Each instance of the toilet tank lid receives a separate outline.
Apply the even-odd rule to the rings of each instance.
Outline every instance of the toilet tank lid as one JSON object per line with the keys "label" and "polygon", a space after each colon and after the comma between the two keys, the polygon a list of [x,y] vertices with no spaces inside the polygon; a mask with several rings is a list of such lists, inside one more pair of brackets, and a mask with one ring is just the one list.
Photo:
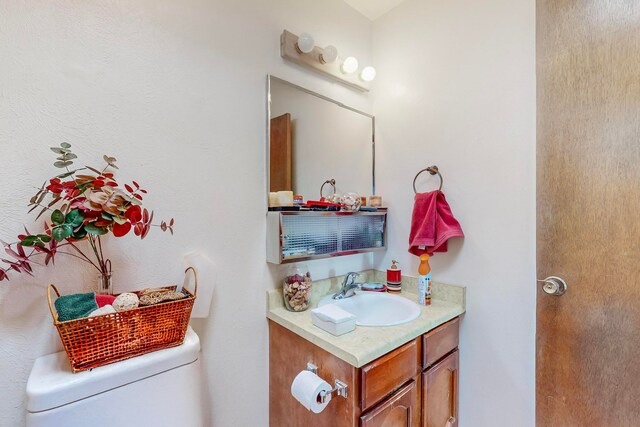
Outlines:
{"label": "toilet tank lid", "polygon": [[115,363],[76,373],[72,372],[65,353],[61,352],[40,357],[36,360],[29,376],[26,388],[26,407],[29,412],[40,412],[61,406],[158,374],[180,366],[192,363],[198,359],[200,348],[199,336],[189,327],[182,345],[150,353]]}

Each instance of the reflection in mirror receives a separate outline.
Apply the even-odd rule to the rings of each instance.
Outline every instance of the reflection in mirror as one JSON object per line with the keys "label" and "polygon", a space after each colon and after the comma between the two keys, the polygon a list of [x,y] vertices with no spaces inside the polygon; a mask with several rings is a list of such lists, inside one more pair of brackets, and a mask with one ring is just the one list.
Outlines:
{"label": "reflection in mirror", "polygon": [[[268,191],[292,191],[306,200],[320,200],[320,187],[326,180],[335,179],[336,191],[340,194],[355,192],[362,196],[374,195],[374,118],[369,114],[356,110],[324,96],[272,76],[269,76],[269,110],[270,130],[269,153],[269,182]],[[323,194],[327,197],[332,186],[326,185]]]}

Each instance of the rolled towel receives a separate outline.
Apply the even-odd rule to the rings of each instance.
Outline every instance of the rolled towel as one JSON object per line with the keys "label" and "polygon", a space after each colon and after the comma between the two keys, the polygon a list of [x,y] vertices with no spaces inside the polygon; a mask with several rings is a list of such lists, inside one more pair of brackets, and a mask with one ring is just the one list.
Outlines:
{"label": "rolled towel", "polygon": [[99,308],[103,307],[107,305],[112,305],[115,299],[115,296],[106,294],[96,294],[96,301],[97,305]]}
{"label": "rolled towel", "polygon": [[123,293],[118,295],[112,304],[113,308],[117,311],[124,311],[134,309],[138,307],[139,303],[139,299],[137,295],[132,293]]}
{"label": "rolled towel", "polygon": [[93,317],[108,314],[115,313],[116,311],[113,307],[112,305],[105,305],[90,313],[88,317]]}
{"label": "rolled towel", "polygon": [[98,308],[96,301],[96,296],[94,291],[89,293],[84,293],[61,296],[62,297],[57,298],[54,304],[58,315],[58,321],[66,321],[86,317]]}

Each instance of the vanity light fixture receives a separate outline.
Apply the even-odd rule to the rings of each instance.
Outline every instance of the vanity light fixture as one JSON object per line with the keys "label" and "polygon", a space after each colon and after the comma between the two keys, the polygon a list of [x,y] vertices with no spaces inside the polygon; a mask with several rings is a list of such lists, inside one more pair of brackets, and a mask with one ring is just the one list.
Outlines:
{"label": "vanity light fixture", "polygon": [[296,49],[301,53],[308,53],[312,52],[315,46],[315,42],[313,38],[310,34],[306,33],[302,33],[299,37],[296,45]]}
{"label": "vanity light fixture", "polygon": [[320,54],[319,58],[321,63],[324,64],[329,64],[334,63],[337,59],[338,55],[338,51],[336,47],[332,45],[329,45],[324,48],[324,51]]}
{"label": "vanity light fixture", "polygon": [[328,45],[324,48],[315,45],[315,40],[309,33],[303,33],[299,36],[290,32],[285,30],[281,36],[281,57],[286,60],[293,62],[299,65],[315,71],[350,87],[366,92],[370,90],[370,82],[361,77],[357,72],[359,68],[357,58],[350,56],[344,59],[338,57],[338,49],[332,45]]}
{"label": "vanity light fixture", "polygon": [[359,65],[358,61],[355,57],[351,56],[346,58],[343,62],[341,66],[341,71],[345,74],[351,74],[357,71]]}
{"label": "vanity light fixture", "polygon": [[370,66],[366,66],[361,72],[360,74],[360,78],[364,81],[366,82],[370,82],[374,80],[376,75],[376,71],[374,67]]}

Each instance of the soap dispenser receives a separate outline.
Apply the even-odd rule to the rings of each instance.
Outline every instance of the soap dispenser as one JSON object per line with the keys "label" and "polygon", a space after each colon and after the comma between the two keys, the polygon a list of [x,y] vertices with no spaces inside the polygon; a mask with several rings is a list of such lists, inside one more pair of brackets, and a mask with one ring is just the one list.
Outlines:
{"label": "soap dispenser", "polygon": [[397,267],[398,261],[396,260],[392,260],[392,265],[387,271],[387,288],[388,292],[401,292],[401,270]]}

